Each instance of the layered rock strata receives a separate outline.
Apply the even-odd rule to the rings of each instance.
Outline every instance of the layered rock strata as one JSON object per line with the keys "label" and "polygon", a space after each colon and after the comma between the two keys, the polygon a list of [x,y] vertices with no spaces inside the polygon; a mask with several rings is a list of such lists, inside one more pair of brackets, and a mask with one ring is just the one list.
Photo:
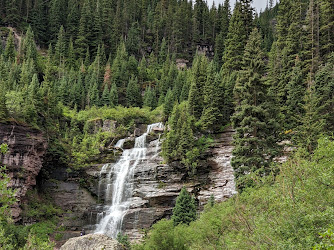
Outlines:
{"label": "layered rock strata", "polygon": [[12,208],[12,212],[13,220],[16,222],[20,220],[21,208],[22,201],[24,202],[27,191],[36,185],[36,178],[42,167],[43,157],[46,151],[47,143],[41,131],[12,122],[10,123],[0,123],[0,144],[4,143],[8,144],[8,151],[6,155],[0,157],[0,161],[1,165],[5,165],[7,169],[7,172],[11,180],[9,187],[16,190],[16,197],[18,201]]}

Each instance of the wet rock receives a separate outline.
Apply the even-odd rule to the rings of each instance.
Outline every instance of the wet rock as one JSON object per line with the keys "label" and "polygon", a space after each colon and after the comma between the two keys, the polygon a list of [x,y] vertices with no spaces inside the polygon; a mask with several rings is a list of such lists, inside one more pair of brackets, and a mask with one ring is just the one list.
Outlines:
{"label": "wet rock", "polygon": [[120,250],[125,249],[122,245],[115,240],[105,235],[99,234],[88,234],[88,235],[72,238],[67,241],[60,249],[61,250],[94,250]]}

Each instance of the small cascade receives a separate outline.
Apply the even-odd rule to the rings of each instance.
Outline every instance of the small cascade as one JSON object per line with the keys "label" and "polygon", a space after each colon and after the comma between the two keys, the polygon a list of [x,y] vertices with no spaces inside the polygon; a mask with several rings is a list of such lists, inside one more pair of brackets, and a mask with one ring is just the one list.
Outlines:
{"label": "small cascade", "polygon": [[[124,216],[129,208],[133,191],[133,181],[134,171],[137,165],[148,159],[147,158],[146,136],[155,128],[163,128],[163,123],[156,123],[154,124],[148,125],[146,133],[136,138],[134,148],[124,150],[121,157],[118,162],[113,165],[111,164],[105,164],[100,171],[99,192],[99,199],[103,193],[104,196],[105,205],[102,212],[97,215],[97,226],[95,232],[105,234],[116,239],[117,234],[121,231],[122,224]],[[122,148],[125,141],[124,138],[116,143],[115,147]],[[100,190],[103,185],[106,190]]]}
{"label": "small cascade", "polygon": [[114,147],[117,148],[123,148],[123,147],[125,140],[126,139],[120,139],[115,145]]}

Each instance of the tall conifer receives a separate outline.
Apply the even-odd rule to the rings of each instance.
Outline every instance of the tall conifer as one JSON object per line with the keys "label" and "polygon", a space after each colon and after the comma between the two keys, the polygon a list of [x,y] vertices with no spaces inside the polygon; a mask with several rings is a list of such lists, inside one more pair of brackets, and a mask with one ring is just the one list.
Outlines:
{"label": "tall conifer", "polygon": [[273,117],[276,113],[268,95],[267,90],[267,86],[264,81],[265,66],[264,55],[261,48],[261,36],[258,30],[254,29],[250,36],[249,40],[246,46],[243,61],[243,66],[241,70],[234,90],[234,94],[236,99],[236,111],[232,118],[236,131],[233,154],[232,164],[235,170],[236,178],[256,170],[262,168],[262,173],[266,173],[270,160],[277,155],[277,132],[278,130],[277,123]]}

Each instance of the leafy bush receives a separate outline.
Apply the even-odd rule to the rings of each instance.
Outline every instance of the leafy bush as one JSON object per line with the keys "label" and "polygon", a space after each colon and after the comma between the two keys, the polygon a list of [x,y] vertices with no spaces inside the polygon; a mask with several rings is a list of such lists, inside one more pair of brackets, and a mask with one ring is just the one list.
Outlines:
{"label": "leafy bush", "polygon": [[262,177],[254,175],[254,186],[245,188],[243,192],[224,202],[205,210],[201,215],[199,219],[187,225],[173,227],[173,222],[164,220],[158,222],[148,234],[144,244],[136,246],[135,249],[309,249],[316,245],[317,249],[326,249],[318,247],[330,246],[333,237],[331,231],[322,235],[321,243],[317,232],[324,232],[334,224],[334,142],[328,138],[322,138],[318,143],[318,148],[310,158],[305,160],[303,150],[299,151],[287,162],[281,165],[279,174]]}
{"label": "leafy bush", "polygon": [[127,235],[120,233],[118,233],[116,239],[117,241],[123,245],[126,249],[130,249],[130,243]]}

